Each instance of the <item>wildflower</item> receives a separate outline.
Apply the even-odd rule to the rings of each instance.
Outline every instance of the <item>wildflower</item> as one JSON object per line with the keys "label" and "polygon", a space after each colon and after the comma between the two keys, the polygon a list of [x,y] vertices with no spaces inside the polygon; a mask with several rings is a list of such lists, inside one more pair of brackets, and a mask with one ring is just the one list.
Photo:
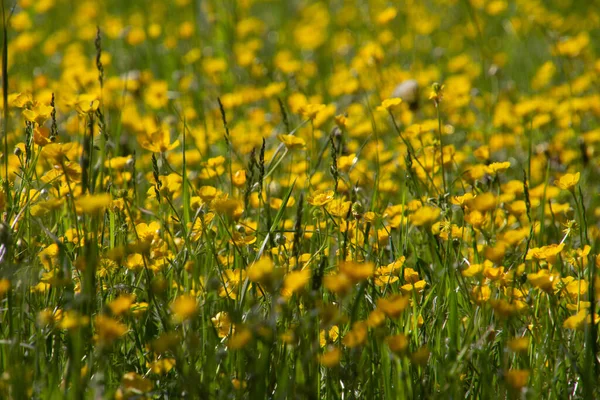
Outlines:
{"label": "wildflower", "polygon": [[240,349],[244,347],[249,343],[252,338],[252,332],[247,328],[243,327],[235,330],[232,334],[227,343],[228,347],[232,350],[236,350]]}
{"label": "wildflower", "polygon": [[360,263],[349,261],[340,263],[339,268],[340,272],[348,277],[352,281],[355,283],[365,280],[369,278],[373,275],[374,271],[374,264],[369,262],[364,263]]}
{"label": "wildflower", "polygon": [[129,398],[133,396],[150,392],[153,388],[153,384],[150,380],[143,377],[134,372],[129,372],[124,374],[121,383],[122,388],[119,388],[117,395],[121,394],[120,395],[121,398]]}
{"label": "wildflower", "polygon": [[76,201],[76,208],[79,213],[86,214],[99,214],[103,212],[105,208],[109,206],[112,201],[110,193],[103,193],[105,194],[91,195],[87,195],[79,197]]}
{"label": "wildflower", "polygon": [[480,305],[486,302],[490,299],[491,295],[491,289],[486,285],[483,285],[479,286],[475,286],[471,291],[471,296],[472,298],[475,303]]}
{"label": "wildflower", "polygon": [[324,286],[330,291],[334,293],[340,294],[344,294],[348,292],[353,285],[352,281],[347,275],[342,273],[337,273],[339,274],[328,275],[324,277],[323,282]]}
{"label": "wildflower", "polygon": [[232,329],[231,321],[227,313],[222,311],[218,313],[213,317],[211,319],[213,325],[217,331],[217,333],[221,339],[222,338],[227,337]]}
{"label": "wildflower", "polygon": [[409,297],[401,295],[393,295],[386,298],[379,298],[377,301],[377,308],[381,310],[387,316],[390,318],[395,318],[399,317],[402,312],[408,307],[409,303]]}
{"label": "wildflower", "polygon": [[114,315],[118,316],[127,312],[130,310],[131,306],[135,300],[135,295],[128,294],[122,295],[118,297],[109,303],[108,306]]}
{"label": "wildflower", "polygon": [[429,359],[430,355],[430,351],[427,346],[423,346],[409,356],[412,363],[417,365],[422,366],[426,365]]}
{"label": "wildflower", "polygon": [[244,170],[237,170],[233,175],[232,179],[232,183],[237,187],[242,187],[245,185],[246,181],[246,171]]}
{"label": "wildflower", "polygon": [[[403,273],[403,277],[405,281],[411,283],[415,283],[419,280],[419,276],[418,272],[411,268],[405,268]],[[405,258],[403,255],[401,258],[402,262],[404,262]]]}
{"label": "wildflower", "polygon": [[109,346],[117,339],[123,336],[127,333],[128,329],[125,325],[112,318],[103,315],[99,315],[94,320],[95,324],[95,328],[98,336],[98,340],[101,345],[105,345]]}
{"label": "wildflower", "polygon": [[409,218],[412,224],[416,226],[421,226],[430,225],[438,219],[441,213],[441,209],[429,206],[423,206],[415,212],[411,214]]}
{"label": "wildflower", "polygon": [[383,110],[389,111],[393,111],[395,109],[402,103],[402,99],[398,97],[394,98],[392,98],[384,100],[379,108]]}
{"label": "wildflower", "polygon": [[144,149],[157,153],[161,153],[169,151],[179,146],[179,140],[176,140],[172,143],[170,139],[170,134],[168,130],[161,127],[160,129],[153,131],[150,133],[146,133],[138,136],[138,140],[140,144]]}
{"label": "wildflower", "polygon": [[348,117],[344,115],[338,115],[334,117],[334,119],[336,124],[340,129],[344,129],[347,127],[348,121]]}
{"label": "wildflower", "polygon": [[398,355],[403,355],[408,347],[408,337],[402,333],[397,335],[389,336],[385,339],[387,344],[391,351]]}
{"label": "wildflower", "polygon": [[320,331],[319,340],[320,346],[323,347],[327,344],[328,340],[332,342],[336,342],[338,340],[339,334],[339,330],[338,326],[332,326],[326,333],[325,329]]}
{"label": "wildflower", "polygon": [[180,333],[172,331],[170,332],[165,332],[161,334],[155,339],[150,342],[150,349],[154,352],[158,354],[163,354],[167,352],[174,351],[181,343],[182,339]]}
{"label": "wildflower", "polygon": [[37,123],[38,125],[42,125],[49,117],[50,119],[51,114],[54,109],[52,106],[50,106],[38,103],[33,108],[29,109],[23,110],[23,117],[28,121]]}
{"label": "wildflower", "polygon": [[380,13],[377,16],[376,20],[379,25],[384,25],[388,23],[393,20],[396,16],[397,12],[396,8],[392,7],[388,7]]}
{"label": "wildflower", "polygon": [[467,203],[469,207],[482,213],[493,210],[496,206],[497,199],[493,194],[489,192],[485,192],[476,196]]}
{"label": "wildflower", "polygon": [[346,347],[351,348],[357,347],[365,343],[367,338],[368,330],[368,326],[366,322],[362,321],[359,321],[354,323],[351,330],[346,334],[342,340],[342,342]]}
{"label": "wildflower", "polygon": [[311,120],[314,120],[320,112],[324,110],[327,107],[323,104],[309,104],[302,106],[300,109],[300,113],[305,117]]}
{"label": "wildflower", "polygon": [[9,280],[5,278],[1,278],[3,279],[0,279],[0,298],[3,298],[6,293],[10,290],[11,285]]}
{"label": "wildflower", "polygon": [[526,352],[529,346],[529,337],[525,336],[521,337],[512,339],[508,341],[508,346],[510,350],[516,353],[521,352]]}
{"label": "wildflower", "polygon": [[212,200],[217,196],[219,192],[218,191],[215,187],[211,186],[203,186],[198,189],[198,193],[201,198],[204,202],[208,202]]}
{"label": "wildflower", "polygon": [[243,204],[240,200],[236,199],[229,199],[224,197],[222,198],[218,198],[212,201],[211,204],[212,207],[216,213],[221,215],[225,215],[236,220],[240,218],[244,211]]}
{"label": "wildflower", "polygon": [[163,81],[156,81],[151,83],[146,90],[144,99],[147,105],[154,109],[159,109],[165,107],[168,103],[167,90],[168,92],[168,86],[167,82]]}
{"label": "wildflower", "polygon": [[234,378],[233,380],[232,378],[232,386],[237,390],[243,390],[247,389],[248,385],[249,384],[245,381],[241,381],[238,379]]}
{"label": "wildflower", "polygon": [[436,82],[432,84],[432,89],[430,94],[429,99],[434,101],[434,103],[437,107],[442,100],[443,98],[444,86]]}
{"label": "wildflower", "polygon": [[262,257],[251,265],[248,269],[247,273],[248,277],[252,282],[256,282],[261,283],[269,279],[273,271],[274,267],[273,263],[271,259],[267,257]]}
{"label": "wildflower", "polygon": [[282,295],[287,298],[291,297],[295,293],[301,291],[308,283],[310,279],[311,275],[310,269],[306,268],[302,270],[293,271],[287,274],[284,279],[283,287],[282,291]]}
{"label": "wildflower", "polygon": [[[563,327],[567,329],[576,330],[583,329],[584,326],[591,323],[591,317],[588,309],[582,309],[576,314],[566,319],[563,323]],[[600,317],[597,313],[594,316],[594,324],[598,324],[600,321]]]}
{"label": "wildflower", "polygon": [[173,358],[163,358],[150,362],[145,363],[150,369],[152,373],[161,375],[168,373],[175,365],[177,361]]}
{"label": "wildflower", "polygon": [[324,366],[328,368],[332,368],[338,365],[340,361],[341,357],[341,349],[338,347],[331,347],[323,354],[319,356],[319,363]]}
{"label": "wildflower", "polygon": [[530,375],[530,371],[526,370],[510,370],[505,373],[505,379],[510,386],[515,390],[519,390],[526,386]]}
{"label": "wildflower", "polygon": [[97,96],[93,94],[85,94],[79,96],[79,98],[75,101],[74,106],[78,113],[83,115],[95,112],[99,107],[100,103]]}
{"label": "wildflower", "polygon": [[573,191],[575,186],[579,182],[580,178],[580,173],[578,172],[574,174],[572,174],[568,173],[559,178],[561,179],[555,181],[555,185],[559,187],[560,189]]}
{"label": "wildflower", "polygon": [[386,315],[384,312],[379,309],[374,309],[369,315],[367,319],[367,323],[369,327],[373,328],[379,326],[385,322],[385,319]]}
{"label": "wildflower", "polygon": [[303,149],[306,147],[306,143],[304,139],[298,137],[293,135],[285,135],[281,134],[277,136],[278,140],[284,144],[286,148],[290,150]]}
{"label": "wildflower", "polygon": [[173,320],[177,323],[181,323],[192,318],[196,314],[198,305],[196,299],[189,295],[181,295],[175,299],[171,305],[171,310],[173,313]]}
{"label": "wildflower", "polygon": [[89,317],[84,315],[80,315],[77,311],[70,310],[63,313],[60,319],[59,326],[62,329],[71,330],[69,331],[75,330],[82,326],[89,324]]}
{"label": "wildflower", "polygon": [[307,199],[308,203],[314,206],[322,206],[332,201],[334,197],[334,190],[317,190],[311,195]]}
{"label": "wildflower", "polygon": [[533,248],[529,249],[526,256],[526,260],[533,260],[531,259],[540,260],[545,260],[552,264],[556,261],[557,256],[561,253],[565,246],[564,242],[559,244],[554,244],[543,246],[540,248]]}
{"label": "wildflower", "polygon": [[241,269],[237,270],[228,269],[224,271],[223,276],[224,286],[221,286],[219,290],[219,297],[227,297],[231,299],[237,299],[239,290],[242,284],[245,280],[247,276],[246,271]]}
{"label": "wildflower", "polygon": [[404,285],[400,287],[401,292],[404,294],[409,294],[415,291],[416,293],[420,293],[424,291],[425,287],[427,286],[427,282],[424,280],[420,280],[414,283],[409,283]]}

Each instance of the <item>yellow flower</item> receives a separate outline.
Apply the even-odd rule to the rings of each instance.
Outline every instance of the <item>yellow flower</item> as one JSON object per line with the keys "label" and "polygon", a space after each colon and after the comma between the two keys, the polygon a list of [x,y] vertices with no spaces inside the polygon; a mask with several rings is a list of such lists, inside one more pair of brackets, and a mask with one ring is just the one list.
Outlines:
{"label": "yellow flower", "polygon": [[401,333],[397,335],[386,337],[386,342],[391,351],[398,355],[404,354],[409,345],[408,338],[405,334]]}
{"label": "yellow flower", "polygon": [[211,186],[203,186],[198,189],[198,193],[201,199],[206,202],[212,201],[217,195],[219,193],[217,189],[215,187]]}
{"label": "yellow flower", "polygon": [[348,276],[342,273],[332,275],[328,275],[324,277],[323,282],[324,286],[331,292],[339,294],[343,294],[347,293],[350,289],[352,287],[353,283]]}
{"label": "yellow flower", "polygon": [[311,195],[307,197],[308,203],[314,206],[322,206],[332,201],[334,197],[334,190],[317,190]]}
{"label": "yellow flower", "polygon": [[173,358],[162,358],[151,363],[147,362],[146,366],[147,365],[153,373],[162,375],[168,373],[175,365],[177,361]]}
{"label": "yellow flower", "polygon": [[408,294],[413,292],[414,291],[418,293],[422,293],[427,285],[427,284],[425,280],[420,280],[414,283],[412,283],[406,284],[400,287],[401,292],[404,294]]}
{"label": "yellow flower", "polygon": [[1,279],[0,280],[0,298],[5,297],[3,296],[7,293],[11,286],[11,284],[9,280],[5,278]]}
{"label": "yellow flower", "polygon": [[348,122],[348,118],[344,115],[336,115],[334,118],[336,125],[341,129],[343,129],[347,127]]}
{"label": "yellow flower", "polygon": [[[405,268],[403,274],[404,280],[407,282],[414,283],[418,281],[419,281],[419,276],[418,272],[411,268]],[[401,258],[403,264],[405,260],[405,259],[404,255]]]}
{"label": "yellow flower", "polygon": [[386,298],[379,298],[377,301],[377,308],[383,312],[387,316],[391,318],[396,318],[408,307],[409,303],[409,297],[401,295],[393,295]]}
{"label": "yellow flower", "polygon": [[526,256],[526,260],[536,259],[537,260],[545,260],[550,263],[554,263],[558,254],[561,253],[564,248],[565,244],[561,243],[559,244],[554,244],[543,246],[540,248],[533,248],[529,249]]}
{"label": "yellow flower", "polygon": [[218,336],[221,338],[227,337],[232,329],[232,325],[231,321],[227,312],[219,312],[213,317],[211,319],[213,325],[217,331]]}
{"label": "yellow flower", "polygon": [[[566,319],[563,323],[563,327],[567,329],[578,330],[583,329],[584,326],[591,323],[591,317],[589,314],[589,310],[585,309],[581,309],[578,313]],[[594,318],[594,324],[598,324],[600,321],[600,316],[595,313]]]}
{"label": "yellow flower", "polygon": [[300,108],[300,113],[305,117],[311,120],[314,120],[319,112],[325,109],[327,107],[323,104],[308,104],[301,107]]}
{"label": "yellow flower", "polygon": [[76,110],[80,114],[86,114],[95,112],[98,108],[100,103],[99,102],[97,95],[91,94],[84,94],[80,95],[74,105]]}
{"label": "yellow flower", "polygon": [[247,272],[248,278],[253,282],[263,282],[269,279],[273,271],[274,267],[273,263],[271,259],[263,256],[249,267]]}
{"label": "yellow flower", "polygon": [[484,269],[484,265],[482,264],[475,264],[475,263],[470,265],[465,269],[461,272],[462,276],[467,277],[473,277],[478,275],[482,273]]}
{"label": "yellow flower", "polygon": [[176,140],[171,144],[170,138],[170,134],[168,130],[163,128],[161,128],[151,133],[138,136],[138,140],[141,147],[145,149],[156,153],[160,153],[172,150],[178,146],[180,142]]}
{"label": "yellow flower", "polygon": [[557,43],[555,47],[555,52],[559,55],[563,55],[569,57],[576,57],[589,45],[590,39],[588,32],[582,30],[577,36],[563,40]]}
{"label": "yellow flower", "polygon": [[217,198],[211,202],[211,206],[217,214],[226,215],[230,217],[235,219],[239,219],[244,211],[243,205],[244,206],[243,202],[237,199],[231,199],[225,197],[221,198]]}
{"label": "yellow flower", "polygon": [[230,338],[227,343],[228,347],[232,350],[240,349],[244,347],[249,343],[252,338],[252,332],[247,328],[241,328],[232,333]]}
{"label": "yellow flower", "polygon": [[293,271],[287,274],[284,279],[283,287],[282,291],[282,295],[287,298],[291,297],[294,293],[298,292],[304,288],[309,281],[311,277],[311,273],[310,269],[306,268],[298,271]]}
{"label": "yellow flower", "polygon": [[99,214],[103,212],[105,208],[109,206],[112,202],[111,195],[107,193],[95,195],[88,195],[82,196],[77,199],[75,203],[77,212],[83,214]]}
{"label": "yellow flower", "polygon": [[441,213],[441,209],[429,206],[423,206],[417,210],[417,211],[410,215],[410,220],[413,225],[418,226],[430,225],[437,220]]}
{"label": "yellow flower", "polygon": [[440,103],[443,98],[444,86],[436,82],[432,84],[432,90],[429,97],[430,100],[434,100],[434,102],[436,105]]}
{"label": "yellow flower", "polygon": [[320,346],[323,347],[327,344],[328,340],[331,342],[335,342],[338,340],[339,336],[339,330],[338,326],[335,325],[329,329],[329,331],[322,330],[320,331],[319,340]]}
{"label": "yellow flower", "polygon": [[525,336],[524,337],[516,338],[512,339],[508,341],[508,346],[511,351],[516,352],[526,352],[529,346],[529,337]]}
{"label": "yellow flower", "polygon": [[383,323],[385,322],[385,318],[386,316],[384,312],[378,309],[374,309],[369,315],[367,319],[367,323],[369,327],[375,327],[379,326]]}
{"label": "yellow flower", "polygon": [[512,164],[508,161],[504,162],[496,162],[492,163],[487,166],[487,172],[490,174],[495,174],[502,171],[509,169],[511,165]]}
{"label": "yellow flower", "polygon": [[427,346],[423,346],[410,355],[410,359],[413,364],[416,364],[421,366],[426,365],[429,359],[430,353],[430,352]]}
{"label": "yellow flower", "polygon": [[99,315],[94,320],[95,324],[95,328],[98,336],[99,343],[103,345],[108,345],[112,344],[115,340],[125,335],[128,330],[127,326],[123,324],[112,318],[103,315]]}
{"label": "yellow flower", "polygon": [[351,330],[346,334],[342,340],[342,342],[346,347],[353,348],[364,344],[367,338],[368,330],[368,324],[364,321],[359,321],[354,323]]}
{"label": "yellow flower", "polygon": [[319,363],[325,367],[332,368],[338,365],[340,361],[341,357],[341,349],[337,347],[333,347],[320,356],[319,357]]}
{"label": "yellow flower", "polygon": [[395,98],[385,99],[382,103],[379,109],[390,111],[394,110],[395,109],[402,103],[402,99],[398,97]]}
{"label": "yellow flower", "polygon": [[495,195],[489,192],[485,192],[478,195],[472,199],[467,203],[469,207],[475,210],[482,212],[482,213],[493,210],[496,206],[496,199]]}
{"label": "yellow flower", "polygon": [[196,314],[198,305],[197,304],[196,298],[189,295],[182,295],[177,297],[171,305],[171,310],[173,313],[173,319],[176,323],[180,323],[190,319]]}
{"label": "yellow flower", "polygon": [[515,390],[519,390],[526,386],[530,375],[530,371],[526,370],[510,370],[505,373],[505,378],[508,384]]}
{"label": "yellow flower", "polygon": [[566,190],[573,190],[574,186],[579,182],[580,178],[580,173],[578,172],[574,174],[572,174],[568,173],[564,175],[558,180],[555,181],[555,185],[561,189]]}
{"label": "yellow flower", "polygon": [[305,140],[296,136],[292,135],[287,135],[281,134],[277,136],[278,140],[284,144],[287,149],[291,150],[300,149],[304,149],[306,145],[306,144]]}
{"label": "yellow flower", "polygon": [[536,273],[531,273],[527,275],[527,279],[533,286],[550,293],[553,291],[554,285],[558,280],[558,274],[552,274],[546,269],[542,269]]}
{"label": "yellow flower", "polygon": [[384,25],[391,21],[396,17],[397,13],[397,12],[396,8],[392,7],[388,7],[380,13],[377,16],[376,20],[379,25]]}
{"label": "yellow flower", "polygon": [[224,285],[220,287],[219,294],[222,297],[228,297],[232,299],[237,299],[238,294],[241,284],[245,281],[247,274],[245,270],[241,269],[234,270],[232,269],[228,269],[224,271],[223,277]]}
{"label": "yellow flower", "polygon": [[146,90],[145,94],[144,99],[147,105],[154,109],[158,109],[162,108],[166,106],[168,102],[168,86],[167,82],[163,81],[156,81],[151,83]]}
{"label": "yellow flower", "polygon": [[23,110],[22,114],[27,121],[34,122],[41,125],[50,117],[54,107],[38,103],[31,109]]}
{"label": "yellow flower", "polygon": [[89,317],[80,315],[77,311],[70,310],[63,313],[58,326],[62,329],[70,330],[74,330],[89,323]]}
{"label": "yellow flower", "polygon": [[351,261],[348,261],[340,263],[339,268],[340,272],[348,277],[352,281],[355,283],[365,280],[371,277],[374,273],[374,264],[370,262],[360,263]]}
{"label": "yellow flower", "polygon": [[237,170],[233,175],[232,179],[232,183],[237,187],[242,187],[245,185],[246,181],[246,171],[244,170]]}
{"label": "yellow flower", "polygon": [[153,385],[151,381],[141,376],[134,372],[129,372],[123,375],[122,381],[122,385],[125,391],[123,398],[128,398],[135,397],[139,395],[139,393],[145,393],[149,392],[153,389]]}
{"label": "yellow flower", "polygon": [[118,297],[109,303],[108,302],[108,306],[113,314],[118,316],[127,312],[130,310],[131,306],[135,300],[135,295],[131,294],[126,294]]}

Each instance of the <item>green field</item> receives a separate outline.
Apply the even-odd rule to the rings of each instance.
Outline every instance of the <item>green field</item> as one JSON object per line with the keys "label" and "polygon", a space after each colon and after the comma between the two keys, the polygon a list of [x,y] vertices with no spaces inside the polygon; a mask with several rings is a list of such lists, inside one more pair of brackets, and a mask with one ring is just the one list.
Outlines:
{"label": "green field", "polygon": [[600,398],[600,301],[600,3],[593,0],[126,0],[2,0],[0,155],[0,399],[543,399]]}

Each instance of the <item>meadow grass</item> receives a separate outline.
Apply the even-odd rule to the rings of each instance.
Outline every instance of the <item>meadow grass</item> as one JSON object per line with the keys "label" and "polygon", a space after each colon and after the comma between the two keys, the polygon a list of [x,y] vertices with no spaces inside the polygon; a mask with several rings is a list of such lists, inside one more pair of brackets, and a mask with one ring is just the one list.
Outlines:
{"label": "meadow grass", "polygon": [[392,2],[381,0],[232,0],[116,1],[21,0],[2,3],[2,153],[0,161],[0,399],[272,398],[385,399],[430,398],[599,398],[598,331],[600,205],[598,200],[600,124],[599,6],[593,2],[570,0],[444,0]]}

